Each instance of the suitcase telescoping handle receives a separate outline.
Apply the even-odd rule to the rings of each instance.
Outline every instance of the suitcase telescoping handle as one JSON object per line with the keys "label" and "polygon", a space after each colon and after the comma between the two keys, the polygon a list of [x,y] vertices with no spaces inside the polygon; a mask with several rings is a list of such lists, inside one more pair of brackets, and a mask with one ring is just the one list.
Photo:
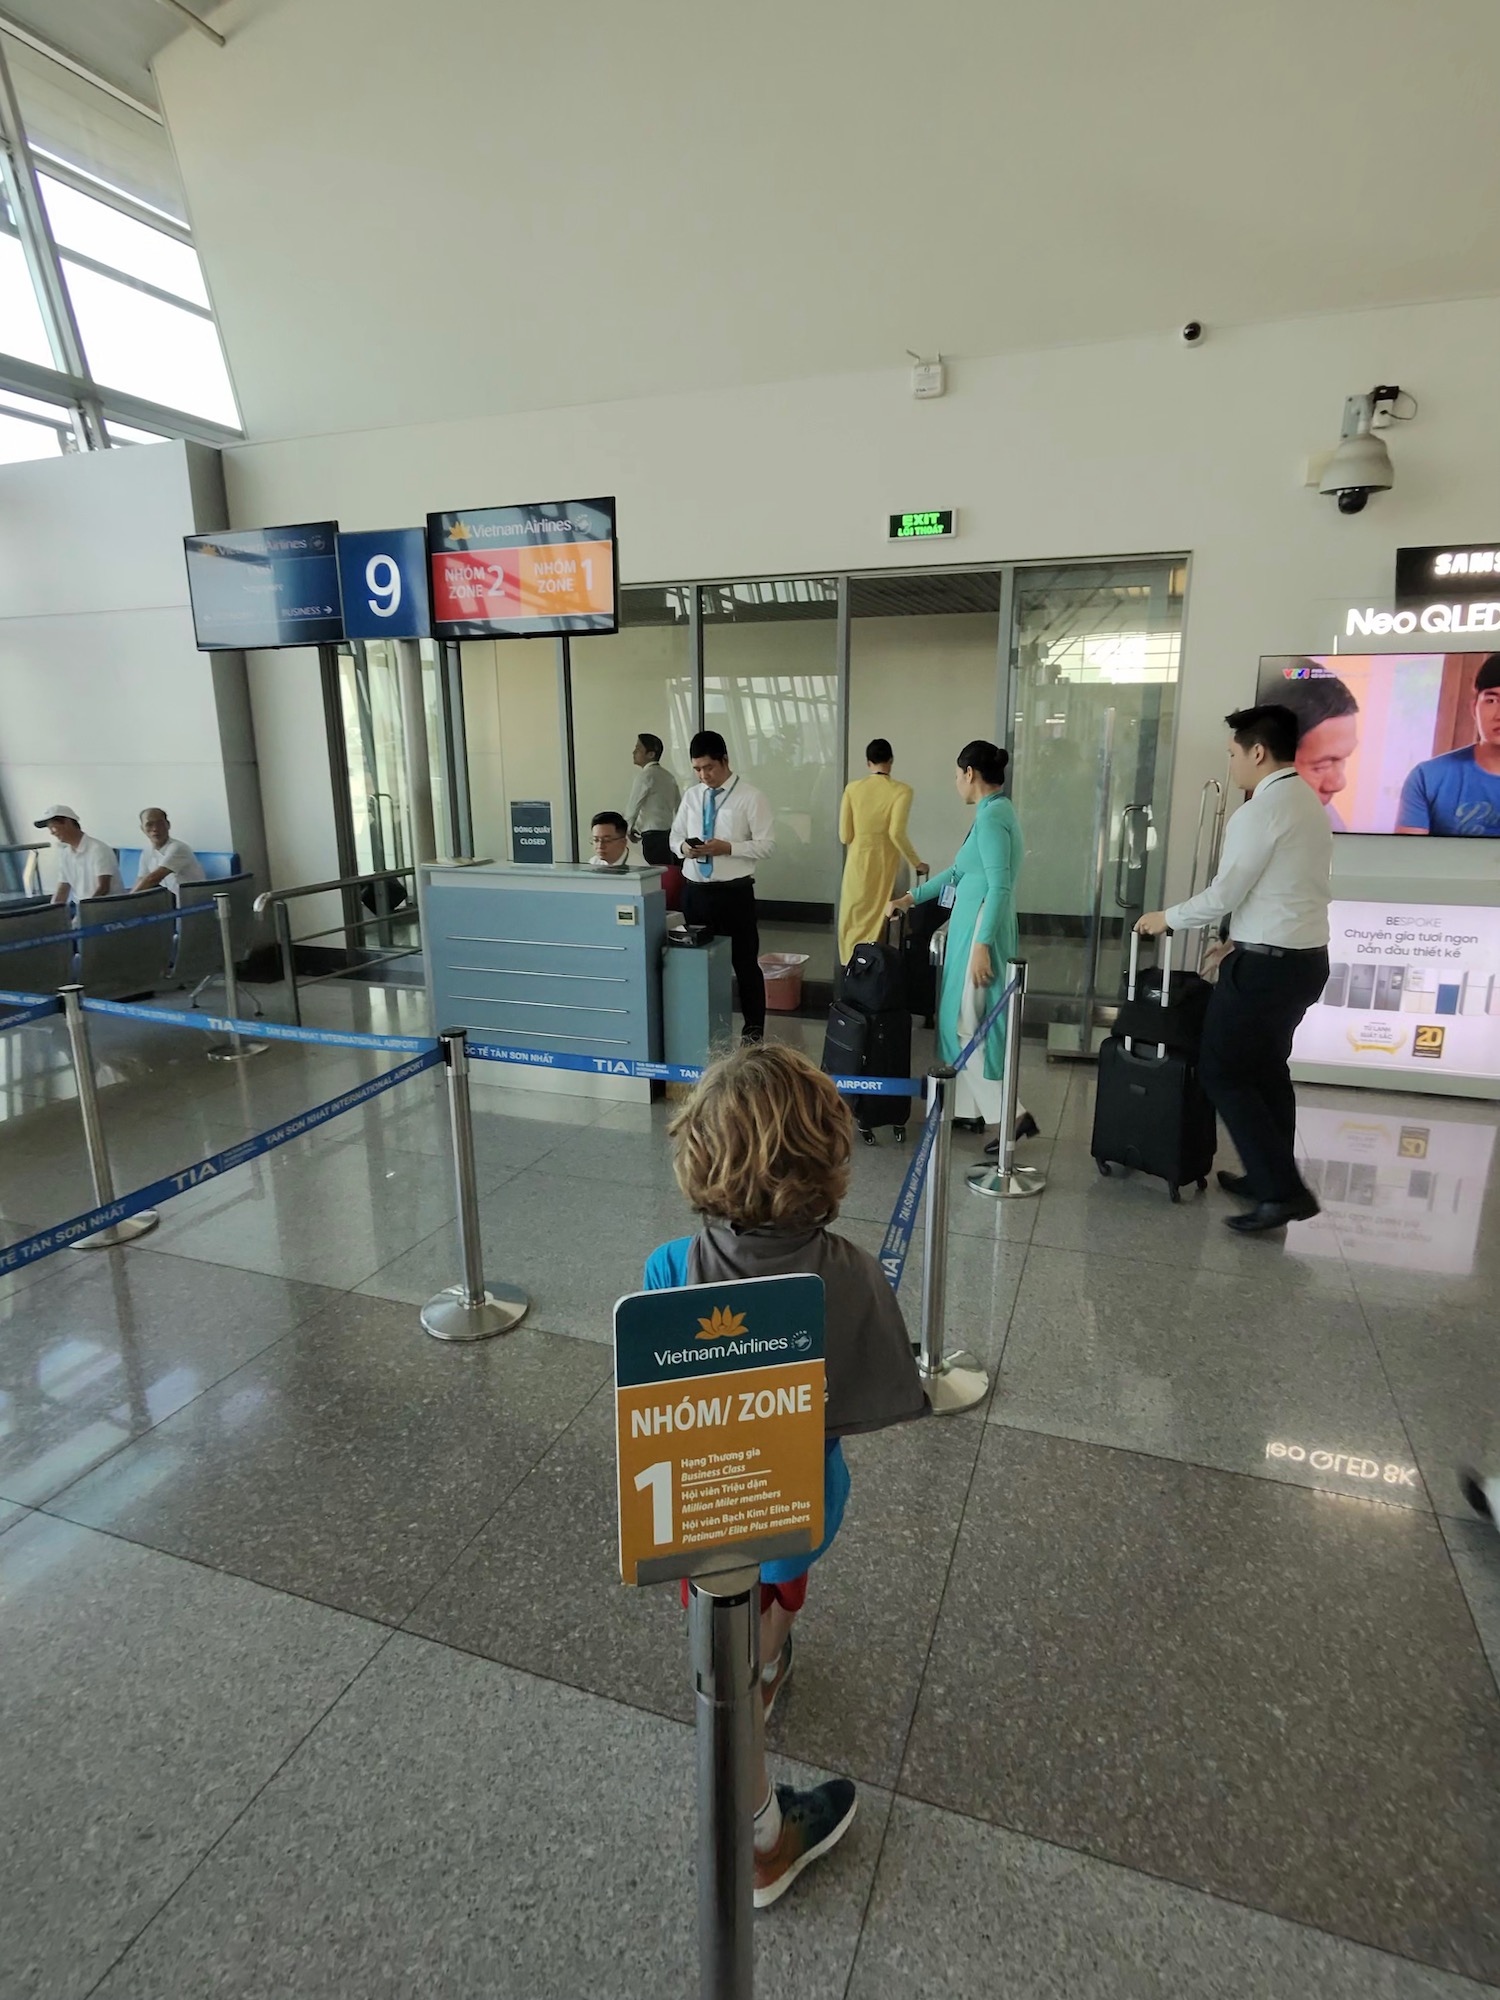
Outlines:
{"label": "suitcase telescoping handle", "polygon": [[[1172,968],[1172,933],[1167,931],[1161,934],[1158,949],[1158,961],[1162,975],[1159,1003],[1164,1009],[1169,1003]],[[1137,991],[1140,935],[1131,925],[1127,983],[1127,1000],[1134,1003]],[[1165,1058],[1168,1052],[1167,1043],[1157,1043],[1157,1058]],[[1132,1052],[1133,1040],[1127,1035],[1123,1040],[1126,1053]]]}

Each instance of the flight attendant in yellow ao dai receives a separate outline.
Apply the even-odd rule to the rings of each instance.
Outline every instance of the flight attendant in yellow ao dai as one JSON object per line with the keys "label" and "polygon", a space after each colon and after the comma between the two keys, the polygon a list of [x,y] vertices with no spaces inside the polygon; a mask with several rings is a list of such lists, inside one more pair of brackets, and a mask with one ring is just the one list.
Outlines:
{"label": "flight attendant in yellow ao dai", "polygon": [[846,786],[840,811],[840,838],[847,850],[839,906],[838,947],[840,965],[847,965],[857,944],[880,940],[900,861],[903,857],[916,873],[925,869],[906,833],[913,796],[911,785],[892,779],[893,751],[889,742],[879,737],[868,743],[866,753],[869,775]]}

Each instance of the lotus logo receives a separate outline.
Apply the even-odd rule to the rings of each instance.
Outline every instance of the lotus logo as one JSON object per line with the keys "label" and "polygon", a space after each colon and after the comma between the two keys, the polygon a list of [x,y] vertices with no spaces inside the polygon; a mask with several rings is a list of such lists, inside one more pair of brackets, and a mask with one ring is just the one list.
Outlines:
{"label": "lotus logo", "polygon": [[472,539],[472,528],[460,519],[450,524],[447,531],[450,540],[466,542]]}
{"label": "lotus logo", "polygon": [[800,1331],[792,1337],[791,1345],[795,1352],[804,1353],[810,1350],[813,1344],[811,1334],[805,1331]]}
{"label": "lotus logo", "polygon": [[746,1332],[745,1317],[726,1308],[716,1306],[708,1318],[699,1320],[696,1338],[704,1340],[714,1340],[739,1337]]}

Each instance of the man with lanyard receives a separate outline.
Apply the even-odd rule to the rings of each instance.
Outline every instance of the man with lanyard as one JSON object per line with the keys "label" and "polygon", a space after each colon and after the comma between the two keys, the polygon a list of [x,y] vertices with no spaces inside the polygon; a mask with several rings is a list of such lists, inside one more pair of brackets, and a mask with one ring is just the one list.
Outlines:
{"label": "man with lanyard", "polygon": [[1319,1205],[1298,1172],[1294,1157],[1296,1108],[1288,1061],[1296,1029],[1327,983],[1333,834],[1317,795],[1295,770],[1298,720],[1287,708],[1272,703],[1229,714],[1231,782],[1246,792],[1246,803],[1228,823],[1218,872],[1207,888],[1184,903],[1142,917],[1135,928],[1144,937],[1229,919],[1229,943],[1206,1016],[1200,1059],[1201,1080],[1239,1152],[1244,1174],[1218,1173],[1221,1186],[1253,1206],[1228,1222],[1242,1234],[1263,1233],[1319,1214]]}
{"label": "man with lanyard", "polygon": [[725,739],[715,731],[701,731],[691,740],[690,758],[697,781],[684,795],[671,827],[670,846],[683,860],[683,913],[686,923],[729,938],[747,1042],[763,1039],[765,1012],[764,980],[759,965],[759,937],[754,884],[755,864],[774,852],[773,815],[766,797],[731,773]]}

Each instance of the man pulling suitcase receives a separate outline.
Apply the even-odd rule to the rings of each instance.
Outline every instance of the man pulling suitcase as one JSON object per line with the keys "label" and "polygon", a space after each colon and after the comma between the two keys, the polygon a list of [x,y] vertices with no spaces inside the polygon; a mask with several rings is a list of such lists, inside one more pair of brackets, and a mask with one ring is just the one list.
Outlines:
{"label": "man pulling suitcase", "polygon": [[1219,1173],[1220,1185],[1252,1206],[1227,1222],[1241,1234],[1260,1234],[1319,1214],[1319,1205],[1301,1177],[1295,1162],[1295,1097],[1288,1067],[1295,1030],[1327,982],[1333,834],[1316,794],[1295,770],[1298,722],[1287,708],[1271,703],[1230,713],[1230,780],[1246,793],[1246,803],[1228,822],[1219,871],[1207,888],[1183,903],[1142,916],[1136,927],[1142,936],[1229,920],[1229,944],[1206,1015],[1200,1057],[1200,1080],[1240,1153],[1244,1175]]}

